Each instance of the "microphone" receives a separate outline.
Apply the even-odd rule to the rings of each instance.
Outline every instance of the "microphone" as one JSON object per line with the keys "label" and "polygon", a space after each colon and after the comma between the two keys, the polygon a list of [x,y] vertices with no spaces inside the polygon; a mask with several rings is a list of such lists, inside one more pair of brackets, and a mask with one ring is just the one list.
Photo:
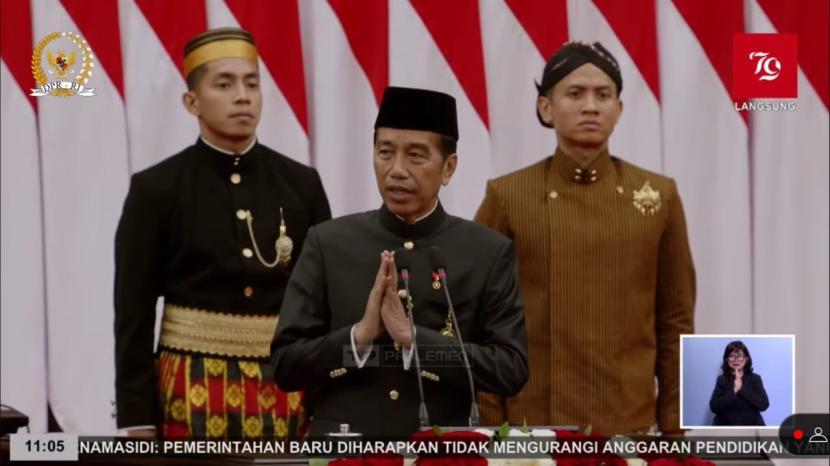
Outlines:
{"label": "microphone", "polygon": [[429,428],[429,418],[424,395],[420,361],[416,343],[416,333],[413,314],[413,308],[409,282],[411,266],[409,252],[401,249],[396,249],[394,253],[395,262],[400,276],[404,284],[406,295],[406,307],[412,336],[411,349],[415,362],[416,370],[416,374],[419,396],[419,422],[422,430]]}
{"label": "microphone", "polygon": [[460,327],[458,323],[450,295],[446,278],[446,261],[440,248],[436,246],[430,246],[427,252],[432,270],[437,273],[441,282],[448,305],[448,311],[450,315],[460,347],[471,393],[471,405],[469,421],[470,427],[480,427],[480,417],[479,408],[476,399],[476,395],[471,367],[464,344]]}

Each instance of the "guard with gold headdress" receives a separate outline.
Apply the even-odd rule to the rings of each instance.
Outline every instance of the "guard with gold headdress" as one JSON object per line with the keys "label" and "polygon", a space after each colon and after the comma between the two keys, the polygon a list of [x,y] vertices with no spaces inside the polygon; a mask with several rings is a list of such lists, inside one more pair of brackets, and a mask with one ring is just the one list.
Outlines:
{"label": "guard with gold headdress", "polygon": [[[191,39],[185,47],[184,66],[188,89],[182,99],[187,111],[198,119],[200,134],[195,144],[151,167],[133,175],[115,239],[115,333],[117,425],[135,435],[202,438],[280,438],[302,435],[306,424],[302,392],[285,393],[276,386],[266,365],[284,291],[309,227],[332,217],[318,172],[258,143],[255,132],[262,109],[257,49],[251,33],[237,28],[212,29]],[[157,351],[153,346],[157,298],[163,297],[164,309]]]}

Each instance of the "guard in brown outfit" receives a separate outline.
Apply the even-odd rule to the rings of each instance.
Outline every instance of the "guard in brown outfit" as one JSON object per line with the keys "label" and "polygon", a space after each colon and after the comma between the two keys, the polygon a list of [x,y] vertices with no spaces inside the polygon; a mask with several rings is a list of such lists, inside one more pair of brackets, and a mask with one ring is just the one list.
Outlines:
{"label": "guard in brown outfit", "polygon": [[622,79],[617,61],[601,44],[566,43],[545,66],[537,100],[537,114],[542,125],[556,130],[557,148],[554,154],[528,167],[488,182],[485,197],[475,219],[513,239],[517,251],[529,341],[530,380],[517,397],[503,399],[481,394],[483,424],[494,425],[506,420],[514,424],[590,426],[605,434],[646,432],[656,428],[666,434],[679,431],[679,334],[692,333],[695,295],[695,276],[681,200],[674,180],[638,167],[609,154],[608,141],[622,111]]}

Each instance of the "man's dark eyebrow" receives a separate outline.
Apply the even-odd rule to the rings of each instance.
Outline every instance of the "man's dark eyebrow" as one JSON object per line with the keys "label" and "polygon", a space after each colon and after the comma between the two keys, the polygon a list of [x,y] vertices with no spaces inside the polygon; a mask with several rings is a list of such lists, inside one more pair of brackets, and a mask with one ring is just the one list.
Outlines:
{"label": "man's dark eyebrow", "polygon": [[[414,142],[406,144],[406,149],[415,149],[422,150],[426,152],[430,152],[430,148],[428,144],[419,142]],[[376,144],[377,147],[384,146],[397,147],[394,143],[388,140],[381,140],[379,139]]]}
{"label": "man's dark eyebrow", "polygon": [[577,84],[572,84],[565,88],[569,90],[572,89],[578,89],[580,90],[592,88],[590,89],[598,89],[602,90],[607,89],[611,89],[613,85],[611,85],[589,86]]}
{"label": "man's dark eyebrow", "polygon": [[[237,74],[230,72],[220,72],[213,77],[214,80],[219,79],[232,79],[236,78]],[[247,73],[241,77],[245,80],[252,78],[258,78],[258,74],[256,72]]]}
{"label": "man's dark eyebrow", "polygon": [[429,145],[422,143],[418,142],[414,142],[407,145],[407,147],[411,149],[412,148],[424,150],[424,151],[429,152]]}

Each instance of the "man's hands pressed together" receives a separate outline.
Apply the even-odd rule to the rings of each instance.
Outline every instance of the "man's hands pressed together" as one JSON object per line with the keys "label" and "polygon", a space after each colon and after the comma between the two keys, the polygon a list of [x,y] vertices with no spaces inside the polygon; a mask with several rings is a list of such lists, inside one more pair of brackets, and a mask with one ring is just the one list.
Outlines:
{"label": "man's hands pressed together", "polygon": [[372,341],[385,332],[389,334],[391,338],[403,347],[409,349],[412,343],[412,334],[407,316],[397,292],[398,275],[394,259],[394,252],[383,251],[381,255],[381,262],[372,288],[369,294],[363,316],[356,326],[354,333],[355,342],[359,349],[371,345]]}

